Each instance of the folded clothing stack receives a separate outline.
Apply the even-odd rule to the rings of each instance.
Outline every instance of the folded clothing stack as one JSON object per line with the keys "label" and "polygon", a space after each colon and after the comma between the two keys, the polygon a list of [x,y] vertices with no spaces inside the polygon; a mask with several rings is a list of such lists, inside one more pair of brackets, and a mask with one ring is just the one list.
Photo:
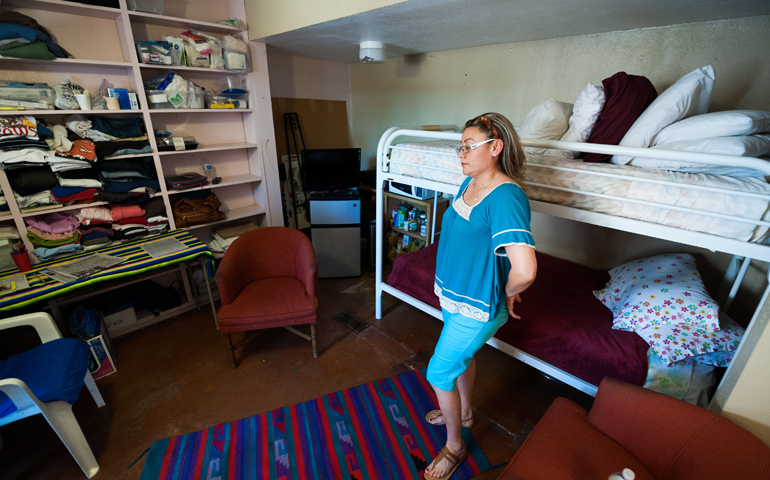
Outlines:
{"label": "folded clothing stack", "polygon": [[10,11],[0,12],[0,55],[7,57],[50,60],[57,58],[65,58],[69,56],[63,49],[53,42],[51,34],[34,19],[18,12]]}
{"label": "folded clothing stack", "polygon": [[57,247],[69,244],[79,243],[80,237],[80,233],[77,228],[80,222],[73,215],[66,213],[51,213],[25,218],[24,220],[27,225],[27,237],[34,244],[41,247]]}
{"label": "folded clothing stack", "polygon": [[93,196],[99,200],[117,204],[136,204],[149,200],[148,190],[160,190],[154,163],[151,157],[143,157],[136,160],[114,160],[112,165],[103,160],[97,161],[99,156],[136,154],[151,151],[142,120],[138,118],[116,119],[94,116],[87,119],[80,115],[72,115],[64,118],[64,125],[49,125],[30,116],[16,116],[0,117],[0,146],[0,167],[6,170],[19,206],[26,210],[51,208],[67,202],[84,199],[50,194],[53,187],[78,187],[84,189],[97,189]]}
{"label": "folded clothing stack", "polygon": [[214,240],[208,244],[211,251],[220,253],[224,253],[231,244],[240,236],[259,227],[251,222],[247,221],[238,223],[217,226],[212,233]]}
{"label": "folded clothing stack", "polygon": [[118,194],[125,193],[145,193],[149,190],[156,191],[160,190],[160,185],[158,180],[154,162],[152,157],[138,157],[140,158],[109,160],[101,161],[98,166],[105,192]]}

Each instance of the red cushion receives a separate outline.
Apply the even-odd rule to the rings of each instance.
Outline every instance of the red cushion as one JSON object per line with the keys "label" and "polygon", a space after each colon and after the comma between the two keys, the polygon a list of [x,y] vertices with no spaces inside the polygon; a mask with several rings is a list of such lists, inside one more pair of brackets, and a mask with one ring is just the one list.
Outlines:
{"label": "red cushion", "polygon": [[595,428],[587,419],[585,410],[572,402],[564,398],[557,398],[518,450],[498,480],[564,480],[607,479],[611,473],[627,468],[633,470],[638,480],[654,479],[650,472],[632,455],[613,440]]}
{"label": "red cushion", "polygon": [[217,313],[217,320],[223,333],[255,329],[268,328],[315,322],[315,313],[318,302],[316,297],[308,295],[304,283],[294,277],[276,277],[252,282],[246,286],[232,303],[222,306]]}
{"label": "red cushion", "polygon": [[[612,145],[617,145],[636,120],[658,95],[652,84],[646,77],[626,74],[625,72],[619,72],[614,75],[601,81],[605,90],[606,102],[598,120],[588,140],[589,143]],[[586,162],[608,162],[612,155],[589,153],[582,158]]]}

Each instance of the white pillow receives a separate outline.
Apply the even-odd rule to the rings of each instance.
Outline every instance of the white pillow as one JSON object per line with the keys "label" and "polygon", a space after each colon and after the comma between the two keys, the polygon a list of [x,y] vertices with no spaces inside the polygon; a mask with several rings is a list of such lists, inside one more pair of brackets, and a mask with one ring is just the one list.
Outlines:
{"label": "white pillow", "polygon": [[[650,146],[654,137],[664,128],[673,123],[685,118],[707,112],[714,81],[714,69],[709,65],[690,72],[658,96],[648,108],[641,114],[618,144],[620,146],[645,148]],[[611,160],[613,164],[628,164],[633,157],[614,155]]]}
{"label": "white pillow", "polygon": [[[569,127],[567,132],[558,140],[568,142],[586,142],[588,139],[597,121],[606,101],[606,97],[603,86],[595,86],[589,83],[582,91],[575,102],[572,115],[569,120]],[[542,155],[573,159],[577,158],[582,154],[578,152],[562,150],[548,149]]]}
{"label": "white pillow", "polygon": [[674,123],[660,131],[653,140],[653,145],[681,141],[702,139],[706,138],[745,135],[751,135],[757,133],[770,132],[770,111],[735,110],[702,114]]}
{"label": "white pillow", "polygon": [[[752,157],[758,157],[770,154],[770,134],[761,134],[745,136],[721,137],[693,140],[674,142],[657,145],[651,149],[669,150],[700,153]],[[630,165],[639,167],[665,169],[673,169],[691,167],[703,167],[709,165],[696,163],[631,157]]]}
{"label": "white pillow", "polygon": [[[550,99],[536,107],[527,114],[522,125],[518,130],[518,135],[522,138],[556,140],[562,137],[568,128],[569,119],[572,114],[573,105],[568,103],[560,102]],[[534,154],[542,154],[546,149],[542,148],[526,147],[524,152]]]}

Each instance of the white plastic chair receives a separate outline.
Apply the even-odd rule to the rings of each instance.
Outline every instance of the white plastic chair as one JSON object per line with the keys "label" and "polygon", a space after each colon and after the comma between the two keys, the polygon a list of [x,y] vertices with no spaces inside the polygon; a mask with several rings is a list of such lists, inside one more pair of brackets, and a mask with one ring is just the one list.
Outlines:
{"label": "white plastic chair", "polygon": [[[11,423],[23,418],[30,417],[37,414],[42,414],[63,442],[89,479],[99,471],[99,466],[81,429],[72,411],[72,406],[65,401],[41,402],[30,390],[24,382],[16,378],[0,379],[0,391],[4,392],[17,407],[16,412],[0,418],[0,426]],[[0,331],[10,328],[22,326],[34,326],[43,344],[63,337],[50,314],[40,312],[6,319],[0,319]],[[84,380],[86,386],[93,397],[98,407],[103,407],[105,403],[95,383],[91,373],[87,371]],[[3,441],[0,437],[0,449]]]}

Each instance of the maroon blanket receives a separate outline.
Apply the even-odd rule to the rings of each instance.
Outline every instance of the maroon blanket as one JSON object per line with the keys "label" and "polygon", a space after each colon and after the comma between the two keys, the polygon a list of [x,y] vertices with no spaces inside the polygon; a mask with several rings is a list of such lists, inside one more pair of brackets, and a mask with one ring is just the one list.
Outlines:
{"label": "maroon blanket", "polygon": [[[496,338],[597,386],[606,375],[640,386],[645,383],[647,372],[647,345],[636,333],[612,330],[612,315],[609,309],[593,296],[592,291],[603,287],[610,277],[607,273],[543,254],[537,253],[538,269],[537,279],[530,288],[521,294],[522,303],[516,304],[516,311],[522,318],[518,320],[512,318],[495,334]],[[428,247],[398,258],[387,280],[388,284],[440,310],[439,302],[433,291],[436,262],[437,242]]]}

